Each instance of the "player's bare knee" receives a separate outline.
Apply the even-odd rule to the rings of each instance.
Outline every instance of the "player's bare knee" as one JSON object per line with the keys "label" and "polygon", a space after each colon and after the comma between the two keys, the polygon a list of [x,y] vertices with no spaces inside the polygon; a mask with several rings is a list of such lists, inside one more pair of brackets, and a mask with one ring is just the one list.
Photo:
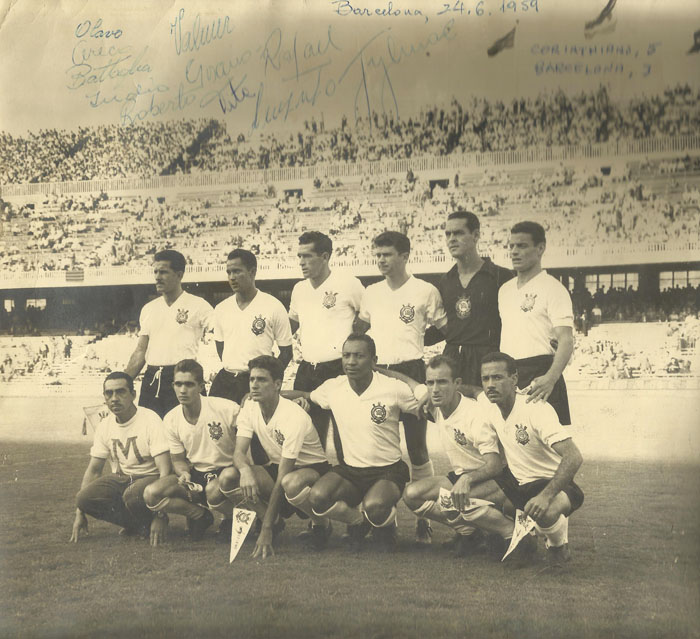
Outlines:
{"label": "player's bare knee", "polygon": [[415,482],[407,485],[404,492],[403,496],[403,500],[406,505],[409,509],[414,510],[422,504],[424,500],[419,489]]}
{"label": "player's bare knee", "polygon": [[76,496],[76,507],[84,512],[89,509],[90,501],[89,497],[89,493],[85,490],[80,490]]}
{"label": "player's bare knee", "polygon": [[205,488],[205,492],[206,498],[209,503],[219,503],[221,494],[218,480],[213,480],[208,483]]}
{"label": "player's bare knee", "polygon": [[309,484],[305,479],[297,473],[289,473],[282,478],[282,487],[286,495],[291,498],[296,496]]}
{"label": "player's bare knee", "polygon": [[373,499],[364,500],[362,508],[368,520],[375,525],[379,525],[386,521],[391,513],[393,505],[385,503],[381,501]]}
{"label": "player's bare knee", "polygon": [[314,511],[317,512],[326,512],[335,502],[330,494],[317,484],[310,489],[309,500]]}
{"label": "player's bare knee", "polygon": [[155,482],[145,487],[143,494],[143,498],[148,507],[153,507],[157,504],[162,500],[164,496],[161,489],[158,485],[159,482]]}
{"label": "player's bare knee", "polygon": [[228,467],[223,470],[219,476],[218,481],[218,487],[222,490],[227,492],[235,489],[239,486],[240,474],[236,468]]}

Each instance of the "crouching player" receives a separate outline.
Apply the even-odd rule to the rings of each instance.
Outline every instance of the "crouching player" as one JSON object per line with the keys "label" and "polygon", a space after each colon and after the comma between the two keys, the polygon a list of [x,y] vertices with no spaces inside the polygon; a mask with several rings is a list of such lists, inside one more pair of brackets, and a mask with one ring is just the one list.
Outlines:
{"label": "crouching player", "polygon": [[[458,377],[459,365],[452,359],[442,354],[430,359],[426,372],[426,381],[436,425],[441,431],[444,444],[452,469],[447,476],[438,476],[417,480],[407,486],[404,493],[404,502],[415,514],[449,526],[457,535],[456,551],[458,556],[468,556],[475,552],[484,538],[481,530],[501,536],[507,548],[513,533],[513,521],[505,517],[501,511],[506,497],[494,480],[486,479],[501,472],[503,465],[497,442],[491,441],[477,450],[475,443],[480,429],[484,427],[477,401],[461,395],[458,388],[463,381]],[[451,491],[453,506],[444,507],[439,498],[441,488]],[[470,508],[470,497],[491,501],[495,506],[484,505]],[[462,513],[454,515],[457,508]]]}
{"label": "crouching player", "polygon": [[483,356],[481,371],[483,388],[489,402],[484,413],[486,428],[481,429],[477,445],[480,451],[489,450],[500,442],[505,455],[507,466],[500,474],[492,475],[510,501],[536,522],[536,530],[546,538],[547,561],[553,566],[560,566],[571,558],[568,546],[568,516],[583,504],[584,494],[573,480],[582,462],[582,457],[568,430],[560,424],[557,414],[550,404],[543,401],[528,403],[528,397],[516,393],[518,377],[515,360],[507,354],[496,352]]}
{"label": "crouching player", "polygon": [[[191,541],[200,541],[214,520],[213,515],[206,506],[207,500],[217,501],[220,495],[217,477],[226,467],[232,466],[235,446],[235,421],[239,411],[239,405],[229,399],[203,396],[204,382],[202,365],[192,359],[185,359],[175,364],[173,386],[179,405],[165,415],[164,424],[175,474],[164,478],[149,486],[145,492],[146,503],[151,510],[167,518],[166,513],[186,516]],[[231,519],[229,513],[220,526],[216,541],[228,543],[231,533]],[[164,532],[161,537],[153,540],[155,544],[166,539]]]}
{"label": "crouching player", "polygon": [[[296,510],[312,519],[310,542],[317,549],[325,547],[331,532],[330,522],[326,518],[313,515],[309,501],[310,487],[331,468],[309,415],[298,405],[280,395],[284,372],[283,364],[275,357],[262,355],[249,361],[250,394],[237,419],[237,443],[234,455],[235,468],[225,468],[219,479],[222,496],[250,506],[263,521],[252,556],[266,558],[274,553],[273,540],[284,527],[284,518],[291,516]],[[247,455],[253,435],[257,436],[271,463],[265,466],[251,465]],[[222,508],[210,500],[212,508]],[[230,503],[222,506],[232,511]]]}
{"label": "crouching player", "polygon": [[[155,412],[135,405],[136,395],[132,378],[124,372],[112,372],[106,378],[103,385],[104,399],[111,414],[101,421],[96,429],[89,462],[76,500],[77,509],[70,541],[77,542],[81,531],[88,532],[87,514],[122,527],[122,534],[147,536],[150,532],[152,544],[162,532],[164,521],[154,518],[144,502],[144,490],[155,481],[169,475],[171,469],[167,443],[160,418]],[[102,476],[105,461],[110,458],[113,475]]]}
{"label": "crouching player", "polygon": [[384,549],[391,550],[396,544],[396,506],[409,479],[409,468],[401,458],[399,423],[400,412],[417,414],[418,404],[410,388],[404,383],[373,371],[376,360],[375,342],[366,334],[351,334],[342,346],[342,364],[345,375],[328,380],[312,392],[302,395],[322,408],[331,410],[337,427],[345,458],[311,488],[310,497],[314,513],[347,523],[352,547],[359,549],[367,533],[374,526],[374,537]]}

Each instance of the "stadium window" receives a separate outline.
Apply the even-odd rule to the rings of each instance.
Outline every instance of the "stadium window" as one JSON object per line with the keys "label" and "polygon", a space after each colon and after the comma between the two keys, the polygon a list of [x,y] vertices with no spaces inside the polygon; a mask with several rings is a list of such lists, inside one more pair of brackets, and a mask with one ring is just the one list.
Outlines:
{"label": "stadium window", "polygon": [[4,302],[4,308],[5,312],[10,313],[14,310],[15,305],[15,301],[12,299],[5,299]]}
{"label": "stadium window", "polygon": [[700,286],[700,271],[696,270],[691,270],[693,271],[688,271],[688,282],[691,286],[696,287]]}
{"label": "stadium window", "polygon": [[612,275],[612,288],[625,288],[626,282],[626,273],[616,273]]}
{"label": "stadium window", "polygon": [[638,278],[639,278],[638,273],[626,273],[626,287],[627,289],[631,288],[633,290],[638,290],[638,283],[639,285]]}
{"label": "stadium window", "polygon": [[26,307],[27,309],[31,308],[35,308],[41,310],[46,309],[46,298],[40,298],[37,299],[33,298],[28,298],[26,301]]}
{"label": "stadium window", "polygon": [[659,290],[664,291],[669,289],[673,287],[673,272],[666,271],[660,272],[659,279]]}
{"label": "stadium window", "polygon": [[585,276],[585,287],[591,294],[595,294],[597,290],[598,286],[597,282],[598,278],[597,274],[589,274]]}

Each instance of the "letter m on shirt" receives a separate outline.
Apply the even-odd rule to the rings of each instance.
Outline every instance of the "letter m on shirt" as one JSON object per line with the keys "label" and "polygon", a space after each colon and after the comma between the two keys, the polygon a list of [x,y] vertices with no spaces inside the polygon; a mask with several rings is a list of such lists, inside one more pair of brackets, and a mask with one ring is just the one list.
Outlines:
{"label": "letter m on shirt", "polygon": [[125,459],[128,459],[129,452],[133,444],[134,454],[140,464],[144,463],[144,460],[139,450],[136,442],[137,438],[135,435],[131,437],[127,438],[126,445],[123,445],[119,439],[112,439],[112,447],[114,459],[118,460],[117,451],[117,446]]}

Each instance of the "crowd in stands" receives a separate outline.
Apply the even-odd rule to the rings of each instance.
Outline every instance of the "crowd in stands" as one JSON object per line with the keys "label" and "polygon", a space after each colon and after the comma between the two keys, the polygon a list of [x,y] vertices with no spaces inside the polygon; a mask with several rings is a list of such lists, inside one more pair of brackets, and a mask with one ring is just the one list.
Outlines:
{"label": "crowd in stands", "polygon": [[569,96],[561,91],[505,102],[477,97],[463,103],[453,99],[448,105],[427,107],[411,117],[399,119],[386,114],[357,119],[353,125],[345,116],[337,126],[326,127],[324,121],[308,120],[299,131],[248,137],[240,132],[229,132],[221,121],[203,119],[155,122],[125,127],[116,126],[82,127],[75,131],[42,130],[18,137],[0,131],[0,184],[84,180],[121,177],[144,177],[204,171],[220,171],[308,166],[322,163],[372,161],[475,152],[506,151],[536,146],[573,145],[697,134],[700,124],[700,96],[686,85],[666,89],[663,93],[619,102],[611,101],[605,88]]}

